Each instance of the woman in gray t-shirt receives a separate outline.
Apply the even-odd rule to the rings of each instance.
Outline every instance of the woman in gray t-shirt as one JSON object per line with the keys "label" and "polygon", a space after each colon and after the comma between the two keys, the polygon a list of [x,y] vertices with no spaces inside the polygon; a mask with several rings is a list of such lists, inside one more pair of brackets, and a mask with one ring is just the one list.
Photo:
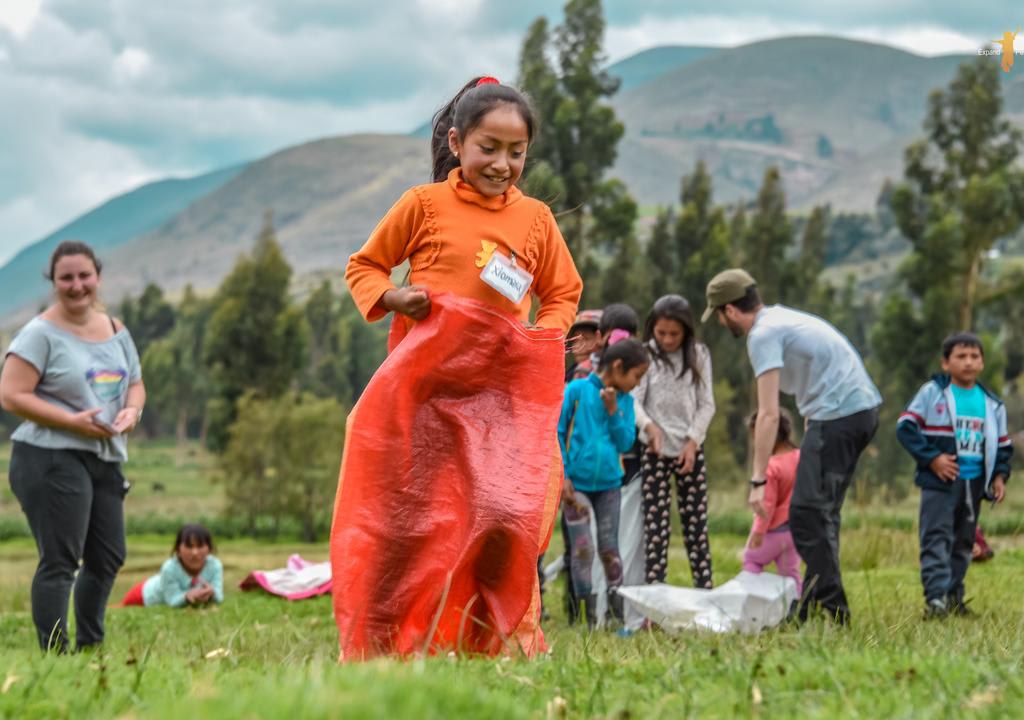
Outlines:
{"label": "woman in gray t-shirt", "polygon": [[101,266],[88,244],[65,241],[54,251],[49,270],[57,301],[18,331],[6,353],[0,380],[0,405],[25,421],[15,430],[9,470],[11,488],[23,508],[41,556],[31,587],[33,617],[42,649],[66,650],[68,644],[66,616],[71,587],[75,585],[76,643],[80,649],[104,640],[104,611],[115,577],[126,556],[123,499],[128,487],[120,467],[127,458],[126,435],[138,425],[145,399],[138,354],[130,335],[122,325],[96,307]]}

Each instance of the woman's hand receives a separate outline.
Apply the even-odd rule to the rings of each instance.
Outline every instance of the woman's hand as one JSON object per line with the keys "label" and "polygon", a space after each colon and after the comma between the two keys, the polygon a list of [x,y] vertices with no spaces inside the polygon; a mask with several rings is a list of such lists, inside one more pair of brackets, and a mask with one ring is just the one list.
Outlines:
{"label": "woman's hand", "polygon": [[647,436],[649,449],[654,455],[660,455],[663,442],[663,436],[660,427],[652,421],[647,423],[644,429]]}
{"label": "woman's hand", "polygon": [[408,286],[386,291],[381,301],[385,309],[405,315],[417,321],[422,320],[428,316],[431,310],[431,303],[426,288],[422,286]]}
{"label": "woman's hand", "polygon": [[680,476],[688,476],[693,470],[695,466],[698,448],[697,443],[690,438],[686,443],[677,460]]}
{"label": "woman's hand", "polygon": [[99,424],[96,420],[96,416],[102,412],[102,408],[95,408],[71,414],[68,421],[65,426],[74,433],[90,438],[97,439],[108,439],[114,436],[115,434],[110,427]]}
{"label": "woman's hand", "polygon": [[141,418],[142,412],[139,408],[132,406],[125,406],[117,415],[112,425],[113,429],[119,434],[124,433],[129,433],[136,428]]}

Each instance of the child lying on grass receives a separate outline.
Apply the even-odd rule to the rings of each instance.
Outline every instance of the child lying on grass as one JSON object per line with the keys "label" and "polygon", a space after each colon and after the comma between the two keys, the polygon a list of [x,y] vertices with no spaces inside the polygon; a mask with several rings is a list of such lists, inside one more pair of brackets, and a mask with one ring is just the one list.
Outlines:
{"label": "child lying on grass", "polygon": [[179,530],[172,551],[172,556],[164,562],[159,573],[132,587],[126,594],[121,606],[147,606],[165,605],[173,607],[183,607],[187,605],[201,605],[212,601],[218,603],[223,602],[223,568],[220,560],[212,554],[213,544],[210,532],[202,524],[186,524]]}

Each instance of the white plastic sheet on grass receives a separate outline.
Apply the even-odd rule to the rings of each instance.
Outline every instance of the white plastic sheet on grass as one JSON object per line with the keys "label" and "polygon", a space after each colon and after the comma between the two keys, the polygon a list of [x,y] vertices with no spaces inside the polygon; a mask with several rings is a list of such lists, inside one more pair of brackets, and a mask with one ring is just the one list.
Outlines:
{"label": "white plastic sheet on grass", "polygon": [[731,580],[711,590],[685,588],[664,584],[642,585],[622,587],[619,592],[640,612],[667,631],[700,630],[722,633],[735,631],[750,634],[778,625],[785,617],[791,604],[797,597],[794,579],[769,573],[755,574],[744,571]]}

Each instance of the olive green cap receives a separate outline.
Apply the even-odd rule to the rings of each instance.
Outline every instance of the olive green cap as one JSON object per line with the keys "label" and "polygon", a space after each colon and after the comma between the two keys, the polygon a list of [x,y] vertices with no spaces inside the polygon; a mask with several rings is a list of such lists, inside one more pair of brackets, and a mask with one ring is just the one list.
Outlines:
{"label": "olive green cap", "polygon": [[723,271],[713,277],[708,284],[706,292],[707,306],[702,316],[702,322],[707,322],[717,308],[731,302],[737,301],[745,296],[748,288],[756,285],[756,281],[749,273],[742,269],[735,268]]}

